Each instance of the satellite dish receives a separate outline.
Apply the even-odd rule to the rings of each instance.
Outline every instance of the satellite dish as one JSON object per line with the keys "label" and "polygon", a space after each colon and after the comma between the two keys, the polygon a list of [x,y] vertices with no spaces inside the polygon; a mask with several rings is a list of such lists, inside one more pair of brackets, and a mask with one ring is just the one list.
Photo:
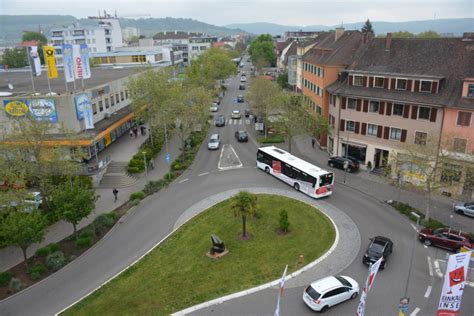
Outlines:
{"label": "satellite dish", "polygon": [[13,84],[9,83],[8,84],[8,88],[11,90],[13,90],[14,86],[13,88]]}

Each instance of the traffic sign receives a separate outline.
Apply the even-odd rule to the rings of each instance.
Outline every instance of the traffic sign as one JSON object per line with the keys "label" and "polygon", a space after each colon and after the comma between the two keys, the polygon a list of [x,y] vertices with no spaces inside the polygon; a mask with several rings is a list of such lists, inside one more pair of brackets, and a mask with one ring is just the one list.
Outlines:
{"label": "traffic sign", "polygon": [[166,163],[170,164],[171,162],[171,156],[168,152],[168,154],[166,154],[165,159]]}

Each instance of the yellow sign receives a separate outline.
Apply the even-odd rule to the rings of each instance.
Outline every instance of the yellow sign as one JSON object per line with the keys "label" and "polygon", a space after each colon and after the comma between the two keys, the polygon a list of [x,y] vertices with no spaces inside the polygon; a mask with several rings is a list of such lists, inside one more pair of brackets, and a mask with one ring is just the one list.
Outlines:
{"label": "yellow sign", "polygon": [[5,110],[9,115],[17,117],[25,116],[29,111],[29,109],[28,105],[23,102],[19,101],[12,101],[5,104]]}
{"label": "yellow sign", "polygon": [[56,65],[55,49],[51,46],[43,46],[45,61],[47,65],[48,71],[48,76],[51,80],[58,77],[58,73]]}
{"label": "yellow sign", "polygon": [[105,138],[105,145],[106,147],[110,145],[112,142],[111,136],[112,135],[109,134],[105,135],[104,140]]}

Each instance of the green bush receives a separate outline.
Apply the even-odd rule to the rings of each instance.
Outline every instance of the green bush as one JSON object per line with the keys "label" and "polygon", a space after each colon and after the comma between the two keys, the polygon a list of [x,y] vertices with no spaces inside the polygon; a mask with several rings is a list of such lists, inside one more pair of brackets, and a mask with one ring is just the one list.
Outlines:
{"label": "green bush", "polygon": [[136,206],[140,204],[140,200],[136,199],[135,200],[131,200],[130,204],[132,205],[130,206]]}
{"label": "green bush", "polygon": [[164,176],[164,180],[168,182],[166,183],[168,183],[172,182],[175,178],[176,177],[174,173],[170,172],[166,173]]}
{"label": "green bush", "polygon": [[41,276],[47,272],[47,270],[45,266],[41,263],[36,263],[34,266],[29,269],[30,278],[33,280],[38,280]]}
{"label": "green bush", "polygon": [[154,181],[150,181],[147,183],[146,184],[144,189],[143,192],[148,195],[154,193],[158,191],[162,188],[167,184],[165,180],[161,179],[160,180]]}
{"label": "green bush", "polygon": [[95,238],[95,233],[91,228],[90,230],[89,228],[85,230],[80,233],[78,239],[83,238]]}
{"label": "green bush", "polygon": [[13,276],[12,275],[10,272],[6,271],[7,272],[0,272],[0,286],[4,286],[8,285]]}
{"label": "green bush", "polygon": [[425,227],[433,229],[445,227],[447,225],[445,225],[439,221],[438,221],[434,219],[429,219],[428,221],[424,220],[423,219],[422,223]]}
{"label": "green bush", "polygon": [[16,292],[21,290],[25,288],[26,286],[20,279],[16,278],[11,278],[10,282],[9,283],[9,287]]}
{"label": "green bush", "polygon": [[178,170],[182,170],[186,168],[186,165],[181,162],[177,160],[175,160],[171,165],[171,170],[175,171]]}
{"label": "green bush", "polygon": [[84,236],[86,237],[81,237],[77,239],[75,244],[76,246],[76,248],[81,249],[90,247],[94,242],[94,237],[92,236]]}
{"label": "green bush", "polygon": [[141,172],[139,168],[137,167],[128,167],[127,170],[128,173],[132,174],[136,174]]}
{"label": "green bush", "polygon": [[145,193],[141,191],[137,191],[139,192],[135,192],[130,195],[130,200],[141,200],[145,197]]}
{"label": "green bush", "polygon": [[41,257],[45,257],[51,253],[51,251],[49,247],[47,246],[40,248],[36,250],[35,254],[37,255],[35,256]]}
{"label": "green bush", "polygon": [[46,266],[51,270],[55,271],[60,269],[65,263],[66,262],[65,257],[62,251],[55,251],[47,256],[46,259]]}
{"label": "green bush", "polygon": [[111,212],[107,213],[101,214],[97,217],[96,217],[93,223],[96,230],[102,230],[113,226],[115,223],[117,216],[118,215],[114,212]]}
{"label": "green bush", "polygon": [[47,246],[48,247],[49,247],[51,253],[55,252],[60,250],[60,248],[59,244],[55,243],[52,243]]}
{"label": "green bush", "polygon": [[288,232],[288,229],[290,224],[288,218],[288,214],[286,210],[282,210],[279,215],[280,215],[279,222],[279,226],[280,230],[284,232]]}
{"label": "green bush", "polygon": [[270,137],[266,137],[268,138],[262,137],[258,137],[257,140],[258,142],[263,144],[274,143],[283,143],[285,142],[285,138],[282,136],[272,136]]}

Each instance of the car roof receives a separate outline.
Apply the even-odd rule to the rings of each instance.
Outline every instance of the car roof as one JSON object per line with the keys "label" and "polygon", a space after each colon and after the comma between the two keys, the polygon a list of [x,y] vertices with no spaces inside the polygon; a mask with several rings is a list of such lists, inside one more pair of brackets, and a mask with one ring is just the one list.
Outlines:
{"label": "car roof", "polygon": [[342,283],[333,276],[329,276],[314,282],[312,283],[311,284],[311,288],[312,287],[317,291],[320,293],[324,292],[328,290],[342,286]]}
{"label": "car roof", "polygon": [[246,134],[247,132],[243,130],[238,130],[237,132],[241,134]]}
{"label": "car roof", "polygon": [[240,110],[234,110],[231,112],[236,113],[240,113]]}
{"label": "car roof", "polygon": [[392,241],[388,238],[383,236],[376,236],[372,238],[374,242],[376,242],[380,244],[390,243]]}
{"label": "car roof", "polygon": [[219,135],[217,134],[213,134],[209,137],[212,139],[219,138]]}

